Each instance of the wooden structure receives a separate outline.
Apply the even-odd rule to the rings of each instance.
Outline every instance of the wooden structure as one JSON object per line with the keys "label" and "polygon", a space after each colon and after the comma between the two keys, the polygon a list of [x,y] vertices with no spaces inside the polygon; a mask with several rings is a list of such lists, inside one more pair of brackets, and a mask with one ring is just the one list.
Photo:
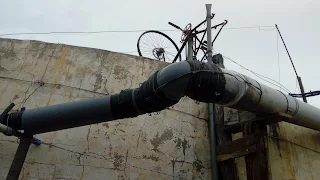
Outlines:
{"label": "wooden structure", "polygon": [[[278,114],[273,114],[265,116],[257,116],[251,119],[247,118],[245,121],[234,124],[227,124],[229,123],[220,124],[217,122],[219,125],[217,129],[218,144],[217,149],[217,159],[219,163],[221,179],[225,180],[238,179],[237,174],[236,167],[234,159],[244,156],[245,158],[247,177],[248,180],[253,180],[257,179],[264,180],[269,180],[268,164],[268,160],[267,155],[265,138],[267,134],[267,130],[266,125],[268,125],[283,121],[291,118],[289,115],[280,113]],[[231,134],[234,133],[238,133],[242,131],[243,138],[232,141]],[[218,118],[216,119],[221,121],[223,115],[220,110],[217,114]],[[243,116],[252,116],[252,113],[243,113]]]}
{"label": "wooden structure", "polygon": [[[265,138],[267,134],[267,125],[274,124],[291,118],[290,115],[281,113],[265,115],[257,115],[247,112],[242,112],[232,109],[220,106],[216,106],[215,111],[217,145],[217,158],[219,170],[219,179],[226,180],[230,180],[239,179],[238,176],[235,158],[245,157],[247,180],[257,180],[255,179],[265,180],[269,180],[268,162],[266,142]],[[213,57],[213,62],[217,64],[220,68],[224,68],[223,61],[223,57],[219,54],[214,56]],[[244,137],[233,141],[232,138],[232,134],[240,133],[241,131]],[[234,114],[238,114],[238,121],[235,122],[230,120]],[[228,112],[229,117],[225,116],[225,112]]]}

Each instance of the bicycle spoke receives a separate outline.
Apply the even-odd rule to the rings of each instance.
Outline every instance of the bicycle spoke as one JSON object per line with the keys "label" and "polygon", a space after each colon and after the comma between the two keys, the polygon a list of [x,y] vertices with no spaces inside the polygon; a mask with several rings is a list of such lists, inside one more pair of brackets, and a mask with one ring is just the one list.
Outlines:
{"label": "bicycle spoke", "polygon": [[145,39],[149,41],[147,42],[151,42],[149,43],[155,48],[157,48],[155,44],[154,43],[153,39],[151,38],[149,34],[147,34],[148,36],[147,37],[149,38]]}
{"label": "bicycle spoke", "polygon": [[153,34],[152,34],[154,38],[149,37],[154,40],[154,41],[157,46],[158,49],[160,46],[157,39],[156,40],[156,36]]}
{"label": "bicycle spoke", "polygon": [[140,36],[139,39],[137,46],[138,47],[139,55],[143,56],[148,58],[155,59],[167,62],[172,62],[178,51],[178,49],[176,45],[171,38],[161,32],[155,31],[147,31]]}

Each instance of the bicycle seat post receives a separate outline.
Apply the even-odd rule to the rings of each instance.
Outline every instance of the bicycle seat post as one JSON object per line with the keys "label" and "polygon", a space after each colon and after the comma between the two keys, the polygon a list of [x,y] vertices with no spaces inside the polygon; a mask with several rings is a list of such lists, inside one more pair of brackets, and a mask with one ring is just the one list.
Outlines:
{"label": "bicycle seat post", "polygon": [[188,40],[187,38],[188,44],[187,49],[188,47],[187,51],[188,55],[187,53],[187,60],[193,60],[193,32],[189,32],[190,34],[188,36]]}

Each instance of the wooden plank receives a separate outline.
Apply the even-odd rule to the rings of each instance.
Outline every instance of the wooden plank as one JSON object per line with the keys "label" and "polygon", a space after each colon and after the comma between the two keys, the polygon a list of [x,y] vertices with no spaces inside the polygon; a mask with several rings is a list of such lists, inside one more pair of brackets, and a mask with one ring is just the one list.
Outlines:
{"label": "wooden plank", "polygon": [[249,154],[257,152],[256,151],[256,145],[254,145],[247,147],[245,150],[241,151],[235,151],[230,153],[222,154],[217,155],[217,161],[220,162],[232,159],[238,158]]}
{"label": "wooden plank", "polygon": [[226,122],[224,126],[220,126],[219,128],[224,128],[225,131],[232,133],[236,133],[241,132],[242,128],[243,125],[250,122],[260,122],[261,124],[268,125],[276,123],[283,121],[287,121],[293,117],[289,115],[284,113],[273,113],[275,114],[263,115],[257,116],[254,118],[243,121],[238,123],[234,123]]}
{"label": "wooden plank", "polygon": [[257,134],[252,134],[250,135],[245,137],[219,146],[217,148],[217,159],[219,162],[227,160],[236,158],[253,153],[256,151],[256,144],[258,141],[259,136],[255,135]]}
{"label": "wooden plank", "polygon": [[227,154],[232,153],[236,151],[245,151],[248,147],[257,143],[258,141],[259,135],[253,134],[249,134],[251,135],[246,136],[243,138],[238,139],[221,145],[219,146],[217,146],[217,154]]}
{"label": "wooden plank", "polygon": [[266,125],[255,122],[251,122],[244,125],[243,132],[244,136],[247,136],[253,134],[258,134],[257,139],[258,137],[258,142],[256,146],[256,153],[249,154],[245,156],[246,167],[247,175],[247,180],[257,180],[255,179],[264,180],[269,180],[268,163],[266,149],[264,138],[264,136],[266,133]]}

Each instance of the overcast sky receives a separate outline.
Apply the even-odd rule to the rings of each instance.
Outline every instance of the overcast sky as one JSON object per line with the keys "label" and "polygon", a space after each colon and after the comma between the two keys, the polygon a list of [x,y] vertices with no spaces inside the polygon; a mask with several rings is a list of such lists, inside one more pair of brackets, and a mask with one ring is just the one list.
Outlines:
{"label": "overcast sky", "polygon": [[[95,0],[88,1],[80,0],[55,0],[51,1],[35,0],[24,1],[10,0],[1,0],[0,13],[0,34],[7,33],[30,32],[71,31],[127,30],[155,29],[168,30],[174,30],[166,22],[171,21],[183,27],[188,23],[197,24],[205,18],[205,3],[213,3],[212,12],[217,13],[212,23],[219,23],[226,19],[230,21],[219,37],[214,46],[216,52],[229,57],[248,68],[258,73],[273,79],[279,81],[279,75],[277,45],[277,33],[273,27],[263,28],[226,29],[230,28],[264,26],[271,26],[278,25],[285,40],[299,74],[302,78],[306,91],[320,90],[320,77],[319,73],[320,59],[318,53],[320,46],[320,11],[320,1],[300,0],[293,0],[243,1],[202,1],[168,0],[157,1],[145,0],[117,1]],[[120,52],[131,52],[136,55],[136,43],[141,31],[133,33],[76,34],[32,35],[6,36],[4,38],[29,39],[97,48]],[[295,75],[285,50],[279,37],[280,82],[292,92],[299,92],[296,82]],[[269,84],[257,78],[249,72],[242,69],[225,58],[226,67],[250,76],[267,85]],[[173,31],[165,33],[172,37],[179,46],[181,33]],[[310,103],[320,108],[320,96],[307,99]]]}

